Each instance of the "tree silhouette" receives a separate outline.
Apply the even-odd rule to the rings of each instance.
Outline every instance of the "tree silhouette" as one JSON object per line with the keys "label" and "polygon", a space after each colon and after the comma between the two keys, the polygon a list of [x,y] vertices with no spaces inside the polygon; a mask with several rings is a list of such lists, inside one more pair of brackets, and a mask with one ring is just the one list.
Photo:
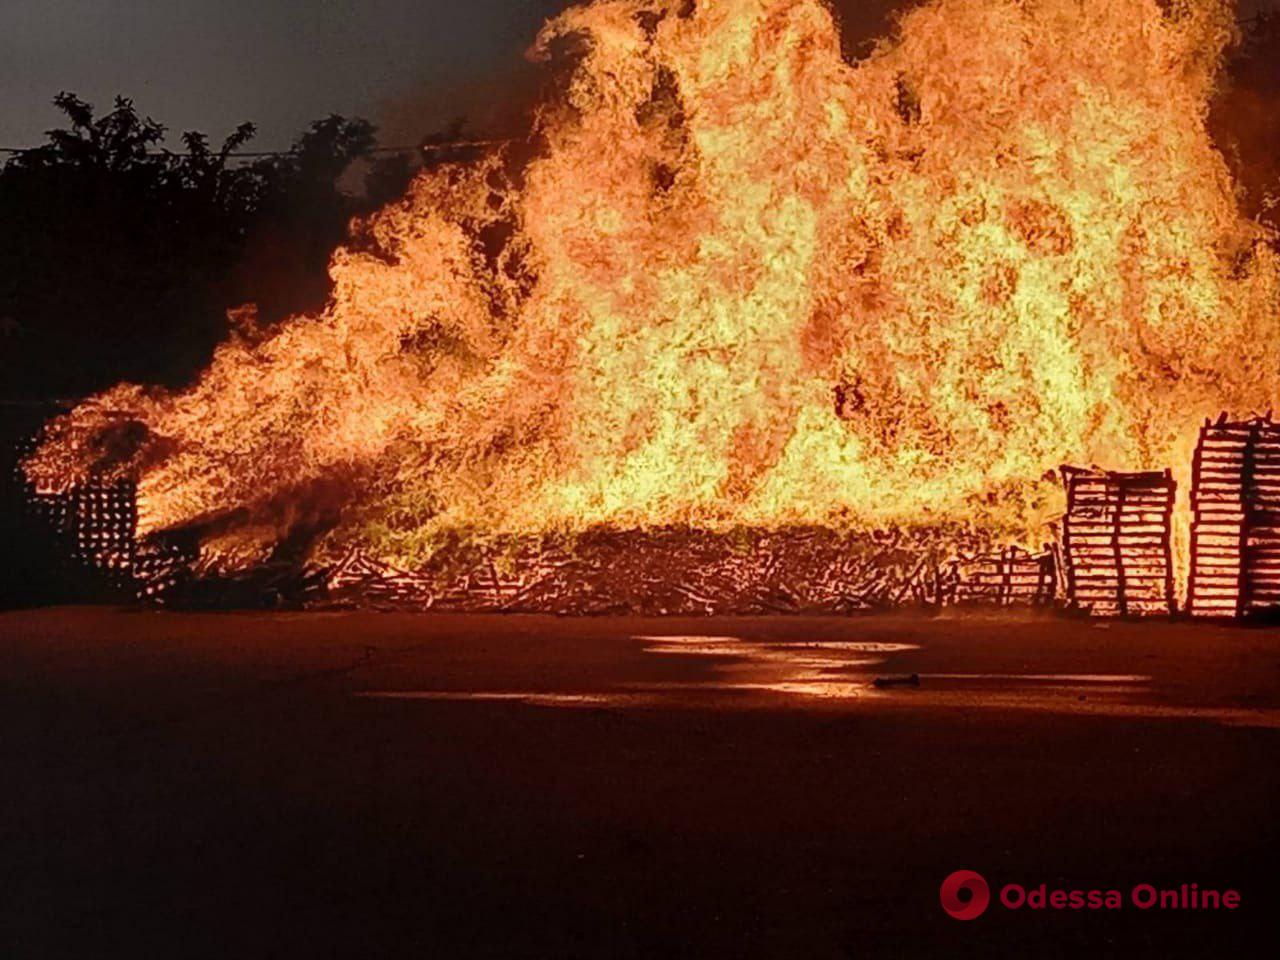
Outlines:
{"label": "tree silhouette", "polygon": [[71,93],[61,93],[54,102],[66,120],[41,146],[16,154],[0,172],[0,329],[0,397],[80,397],[124,379],[178,386],[199,371],[227,330],[226,309],[261,297],[267,319],[319,305],[328,296],[327,260],[362,201],[342,191],[339,181],[352,162],[370,153],[376,132],[367,121],[330,116],[311,125],[287,153],[250,162],[236,156],[255,136],[253,124],[242,124],[215,150],[202,132],[182,135],[183,152],[164,150],[166,127],[139,113],[129,99],[119,97],[104,115]]}
{"label": "tree silhouette", "polygon": [[354,197],[339,189],[339,181],[355,161],[368,157],[376,142],[375,129],[368,121],[333,115],[313,123],[295,142],[289,153],[259,160],[249,169],[259,192],[254,210],[255,226],[241,258],[229,279],[237,301],[252,300],[259,305],[261,317],[271,323],[297,311],[318,309],[328,297],[329,285],[327,266],[332,250],[344,240],[350,217],[366,208],[362,198]]}

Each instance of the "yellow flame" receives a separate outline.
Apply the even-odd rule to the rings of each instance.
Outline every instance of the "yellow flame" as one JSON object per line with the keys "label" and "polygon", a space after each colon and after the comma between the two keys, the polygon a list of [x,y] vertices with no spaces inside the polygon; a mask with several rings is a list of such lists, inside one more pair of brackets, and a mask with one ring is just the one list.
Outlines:
{"label": "yellow flame", "polygon": [[243,534],[266,543],[281,530],[280,504],[326,478],[345,477],[349,500],[333,540],[366,542],[391,561],[417,557],[436,535],[648,526],[974,524],[1005,534],[1032,537],[1061,504],[1048,472],[1066,460],[1128,468],[1185,465],[1202,416],[1268,407],[1280,376],[1280,279],[1266,235],[1239,212],[1230,175],[1205,130],[1206,105],[1233,29],[1231,5],[1213,0],[934,0],[903,15],[895,35],[854,65],[841,60],[838,27],[820,0],[605,0],[570,10],[544,27],[533,55],[578,57],[566,87],[535,119],[536,158],[520,168],[506,155],[422,174],[407,198],[370,218],[332,259],[333,301],[321,315],[296,318],[265,343],[227,342],[193,390],[161,395],[122,385],[61,420],[27,469],[45,487],[64,483],[100,458],[105,427],[129,418],[146,424],[149,439],[118,468],[139,475],[144,529],[156,531],[244,509]]}

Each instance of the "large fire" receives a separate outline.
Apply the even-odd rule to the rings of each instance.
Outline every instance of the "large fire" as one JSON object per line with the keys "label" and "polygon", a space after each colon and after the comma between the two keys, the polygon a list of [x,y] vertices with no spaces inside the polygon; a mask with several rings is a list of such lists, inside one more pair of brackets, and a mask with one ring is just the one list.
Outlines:
{"label": "large fire", "polygon": [[143,533],[204,525],[205,549],[230,567],[252,564],[320,512],[331,518],[317,551],[360,544],[382,559],[411,565],[449,538],[607,528],[824,526],[845,529],[958,524],[1036,542],[1062,502],[1052,471],[1065,460],[1128,468],[1186,465],[1203,416],[1269,407],[1280,391],[1280,271],[1264,230],[1240,213],[1231,176],[1206,131],[1207,104],[1234,25],[1231,5],[1214,0],[933,0],[903,15],[896,33],[855,64],[842,60],[837,23],[821,0],[603,0],[570,10],[544,27],[532,53],[570,64],[567,83],[533,120],[531,161],[511,150],[421,174],[406,199],[353,226],[352,242],[332,257],[333,300],[323,314],[299,317],[267,336],[244,331],[222,346],[196,386],[173,394],[123,384],[60,419],[26,469],[41,488],[52,491],[94,471],[137,477]]}

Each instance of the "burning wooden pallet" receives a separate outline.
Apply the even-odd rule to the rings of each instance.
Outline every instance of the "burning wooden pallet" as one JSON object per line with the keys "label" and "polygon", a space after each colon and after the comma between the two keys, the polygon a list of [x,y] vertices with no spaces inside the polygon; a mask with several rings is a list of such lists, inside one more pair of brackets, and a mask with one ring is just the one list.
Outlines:
{"label": "burning wooden pallet", "polygon": [[1192,616],[1235,618],[1280,610],[1280,426],[1268,416],[1230,423],[1224,413],[1217,422],[1206,421],[1200,436],[1193,467],[1191,571],[1187,605]]}
{"label": "burning wooden pallet", "polygon": [[54,527],[66,556],[108,578],[116,594],[132,594],[145,602],[205,605],[257,604],[270,596],[290,602],[346,603],[383,608],[424,610],[679,614],[843,613],[911,606],[935,607],[949,604],[1048,605],[1056,600],[1056,561],[1051,551],[1034,554],[1015,547],[989,553],[990,543],[959,529],[852,533],[820,528],[718,532],[679,528],[625,531],[597,529],[574,538],[517,537],[498,550],[459,543],[416,571],[397,569],[353,549],[337,563],[301,571],[252,571],[240,577],[201,575],[198,542],[177,537],[137,539],[136,488],[127,481],[83,483],[57,494],[28,493],[30,504]]}
{"label": "burning wooden pallet", "polygon": [[1056,561],[1051,548],[1035,554],[1016,546],[991,554],[958,558],[950,564],[951,586],[948,602],[961,605],[1046,606],[1054,602],[1057,591]]}
{"label": "burning wooden pallet", "polygon": [[133,582],[136,559],[136,495],[131,483],[77,484],[64,492],[45,494],[28,491],[28,507],[46,522],[67,558],[98,576],[115,592],[129,592]]}
{"label": "burning wooden pallet", "polygon": [[947,604],[1048,605],[1056,598],[1056,565],[1052,552],[1034,554],[1015,547],[993,553],[966,554],[947,562],[943,553],[955,547],[946,537],[884,533],[856,535],[827,530],[741,531],[732,535],[703,531],[670,529],[649,531],[592,531],[566,544],[529,538],[507,545],[500,562],[482,550],[464,548],[438,557],[420,571],[410,572],[377,561],[355,549],[333,568],[328,579],[329,602],[407,609],[581,613],[710,614],[835,613]]}
{"label": "burning wooden pallet", "polygon": [[[76,483],[63,491],[48,493],[37,492],[20,479],[26,490],[27,508],[47,524],[64,556],[92,578],[96,578],[116,596],[134,596],[138,599],[159,603],[189,578],[196,552],[162,540],[140,541],[137,536],[138,511],[135,483],[125,480]],[[67,570],[74,580],[84,579],[72,570]]]}
{"label": "burning wooden pallet", "polygon": [[201,575],[198,544],[178,538],[137,538],[136,488],[129,482],[83,483],[57,494],[29,494],[30,505],[53,526],[65,555],[86,570],[106,575],[115,595],[132,595],[150,604],[254,605],[288,595],[293,602],[350,604],[384,609],[593,613],[702,614],[837,613],[947,604],[1044,605],[1054,601],[1056,578],[1054,557],[1013,548],[987,554],[987,544],[959,531],[884,531],[856,534],[816,528],[724,533],[676,528],[647,531],[594,530],[575,538],[516,538],[498,551],[462,544],[443,552],[420,570],[408,571],[377,561],[356,548],[327,568],[300,571],[255,569],[240,577]]}
{"label": "burning wooden pallet", "polygon": [[124,481],[80,483],[60,493],[38,494],[28,489],[28,504],[52,526],[66,556],[87,572],[106,574],[114,595],[131,595],[148,603],[205,606],[254,605],[269,601],[359,605],[383,609],[522,612],[688,614],[844,613],[911,606],[935,607],[950,603],[1044,604],[1054,599],[1053,557],[1012,550],[983,554],[988,544],[960,530],[882,531],[857,534],[818,528],[721,532],[676,528],[641,531],[594,530],[573,538],[516,537],[499,549],[462,544],[443,551],[420,570],[410,571],[379,562],[354,548],[335,564],[319,568],[250,571],[239,577],[201,573],[198,542],[179,537],[138,539],[135,485]]}
{"label": "burning wooden pallet", "polygon": [[1063,522],[1063,548],[1068,604],[1097,616],[1136,616],[1171,615],[1176,611],[1171,544],[1171,519],[1177,488],[1171,472],[1115,472],[1065,467],[1062,471],[1068,501],[1067,514]]}
{"label": "burning wooden pallet", "polygon": [[573,538],[516,538],[500,548],[461,545],[441,553],[421,569],[409,573],[353,552],[335,567],[328,580],[330,601],[411,609],[591,614],[612,613],[704,615],[710,614],[841,613],[916,605],[935,606],[945,602],[952,588],[946,558],[955,552],[957,534],[944,531],[853,533],[811,528],[776,531],[744,530],[728,533],[678,528],[648,530],[592,530]]}
{"label": "burning wooden pallet", "polygon": [[374,607],[389,607],[416,606],[422,609],[431,609],[436,603],[432,580],[372,559],[359,549],[351,549],[329,573],[326,580],[326,590],[330,599],[351,602]]}

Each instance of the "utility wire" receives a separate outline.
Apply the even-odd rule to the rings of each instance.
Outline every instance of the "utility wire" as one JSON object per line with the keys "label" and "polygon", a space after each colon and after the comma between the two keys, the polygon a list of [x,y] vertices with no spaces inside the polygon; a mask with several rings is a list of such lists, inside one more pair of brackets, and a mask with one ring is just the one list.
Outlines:
{"label": "utility wire", "polygon": [[[361,155],[429,153],[455,149],[486,147],[510,143],[510,139],[493,139],[489,140],[454,141],[420,144],[415,146],[375,147]],[[227,159],[255,159],[297,156],[297,150],[281,150],[279,151],[238,151],[227,154]],[[188,151],[150,150],[144,155],[158,157],[190,157],[195,155]],[[45,144],[34,147],[0,147],[0,153],[11,154],[21,154],[45,149],[51,144]],[[214,156],[221,155],[216,151],[211,150],[205,155]]]}
{"label": "utility wire", "polygon": [[[427,153],[455,149],[495,146],[513,142],[508,139],[498,139],[425,143],[412,146],[398,146],[376,147],[366,151],[364,155]],[[228,154],[228,159],[260,159],[295,156],[297,151],[291,150],[275,151],[257,151],[235,152]],[[1243,26],[1280,15],[1280,8],[1261,11],[1250,17],[1237,19],[1236,23]],[[0,147],[0,154],[22,154],[46,148],[49,144],[35,147]],[[185,151],[158,150],[145,152],[147,156],[191,157],[195,155]],[[215,151],[210,150],[208,155],[215,155]]]}

